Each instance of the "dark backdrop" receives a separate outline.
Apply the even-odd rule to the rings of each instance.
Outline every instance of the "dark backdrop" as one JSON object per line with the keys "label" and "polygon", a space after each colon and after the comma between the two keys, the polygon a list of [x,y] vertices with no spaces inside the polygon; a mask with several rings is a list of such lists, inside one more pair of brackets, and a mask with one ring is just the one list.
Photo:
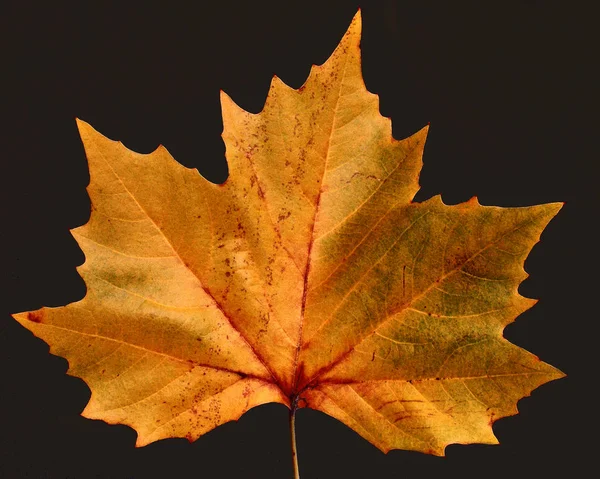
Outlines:
{"label": "dark backdrop", "polygon": [[[0,446],[0,475],[7,477],[126,477],[291,478],[286,409],[280,405],[263,406],[189,444],[185,439],[164,440],[136,450],[134,430],[79,417],[91,393],[81,380],[65,375],[67,361],[48,354],[47,346],[13,321],[9,313],[68,303],[82,298],[86,287],[74,268],[85,259],[68,230],[88,221],[87,166],[74,117],[85,119],[104,134],[139,152],[152,152],[160,142],[184,165],[196,168],[211,181],[221,182],[228,176],[221,136],[219,89],[226,90],[244,109],[260,112],[273,73],[297,89],[304,81],[312,63],[322,63],[334,49],[359,5],[353,1],[233,2],[222,0],[199,6],[94,6],[84,1],[65,9],[54,2],[2,4],[1,187]],[[446,203],[458,203],[476,194],[483,204],[509,206],[563,201],[567,204],[547,229],[525,264],[531,276],[520,286],[522,294],[542,301],[506,329],[506,337],[568,373],[568,378],[543,386],[518,404],[521,414],[493,425],[501,446],[449,446],[446,459],[398,450],[385,455],[342,424],[316,411],[300,410],[297,421],[302,478],[483,477],[550,477],[580,470],[587,458],[587,435],[596,424],[595,403],[588,388],[597,349],[592,348],[598,316],[593,305],[593,228],[585,225],[598,221],[594,147],[592,71],[593,54],[592,12],[583,9],[594,2],[363,2],[363,66],[367,88],[380,95],[382,115],[392,116],[394,137],[404,138],[431,122],[418,200],[441,192]]]}

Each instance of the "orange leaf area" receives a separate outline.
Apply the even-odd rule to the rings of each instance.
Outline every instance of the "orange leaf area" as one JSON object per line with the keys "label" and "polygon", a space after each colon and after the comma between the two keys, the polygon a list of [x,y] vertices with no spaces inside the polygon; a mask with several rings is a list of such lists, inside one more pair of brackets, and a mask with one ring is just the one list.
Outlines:
{"label": "orange leaf area", "polygon": [[390,120],[380,115],[378,97],[365,89],[361,73],[360,44],[361,14],[357,14],[337,49],[323,65],[313,67],[305,84],[296,91],[274,77],[263,111],[248,114],[223,93],[221,97],[229,178],[219,186],[177,163],[163,146],[148,155],[138,154],[101,135],[85,122],[78,123],[89,164],[92,212],[88,223],[71,231],[87,258],[78,270],[88,287],[85,298],[68,306],[15,314],[16,320],[50,345],[52,353],[69,359],[69,374],[82,378],[93,392],[83,416],[131,426],[138,432],[137,446],[173,436],[193,439],[261,404],[272,402],[320,410],[340,420],[382,450],[407,449],[442,455],[448,443],[497,443],[491,427],[493,420],[517,413],[516,402],[541,384],[564,376],[561,372],[503,338],[503,328],[536,302],[521,296],[516,289],[526,276],[522,263],[562,203],[515,208],[483,206],[474,199],[459,205],[444,205],[439,195],[421,203],[412,201],[417,191],[427,127],[404,140],[393,140]]}

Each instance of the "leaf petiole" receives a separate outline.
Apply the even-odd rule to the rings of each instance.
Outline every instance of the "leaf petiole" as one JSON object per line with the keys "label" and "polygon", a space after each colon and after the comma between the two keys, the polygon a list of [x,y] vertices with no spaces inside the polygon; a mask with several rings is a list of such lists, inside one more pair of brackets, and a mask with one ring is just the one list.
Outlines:
{"label": "leaf petiole", "polygon": [[297,408],[297,396],[292,401],[290,409],[289,419],[290,427],[291,449],[294,475],[294,479],[300,479],[297,450],[296,436],[295,427],[295,416]]}

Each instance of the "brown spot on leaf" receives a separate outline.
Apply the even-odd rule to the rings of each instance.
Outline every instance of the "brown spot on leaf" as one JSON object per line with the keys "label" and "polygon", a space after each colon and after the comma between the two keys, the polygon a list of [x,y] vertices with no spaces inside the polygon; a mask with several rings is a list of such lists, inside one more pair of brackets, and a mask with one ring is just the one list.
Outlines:
{"label": "brown spot on leaf", "polygon": [[36,323],[41,323],[43,317],[43,313],[40,309],[39,311],[33,311],[28,313],[27,318],[29,320]]}
{"label": "brown spot on leaf", "polygon": [[291,216],[291,211],[287,211],[287,212],[279,214],[278,217],[278,222],[284,221],[285,220]]}

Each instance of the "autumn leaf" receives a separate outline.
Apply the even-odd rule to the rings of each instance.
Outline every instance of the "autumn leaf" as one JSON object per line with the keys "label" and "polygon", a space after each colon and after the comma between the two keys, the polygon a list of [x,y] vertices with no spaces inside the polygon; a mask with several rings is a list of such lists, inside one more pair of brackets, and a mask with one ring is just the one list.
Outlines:
{"label": "autumn leaf", "polygon": [[324,65],[313,67],[305,84],[296,91],[274,77],[263,111],[258,114],[247,113],[222,92],[221,99],[229,178],[218,186],[176,162],[163,146],[146,156],[102,136],[84,121],[77,121],[89,163],[92,212],[88,223],[71,231],[87,258],[78,270],[88,287],[84,299],[66,306],[15,314],[16,320],[50,345],[52,353],[69,359],[69,374],[82,378],[90,387],[92,396],[82,415],[135,428],[138,447],[169,436],[194,439],[262,403],[277,402],[289,406],[293,423],[296,408],[310,407],[337,418],[382,450],[405,449],[441,455],[451,443],[498,443],[491,428],[494,420],[517,413],[517,401],[540,385],[564,374],[503,338],[503,328],[535,303],[516,291],[526,275],[522,264],[544,228],[562,206],[558,203],[516,208],[481,206],[475,198],[459,205],[444,205],[440,196],[414,203],[427,127],[401,142],[392,138],[390,120],[379,115],[378,97],[366,90],[362,79],[359,48],[361,21],[358,13],[336,50]]}

